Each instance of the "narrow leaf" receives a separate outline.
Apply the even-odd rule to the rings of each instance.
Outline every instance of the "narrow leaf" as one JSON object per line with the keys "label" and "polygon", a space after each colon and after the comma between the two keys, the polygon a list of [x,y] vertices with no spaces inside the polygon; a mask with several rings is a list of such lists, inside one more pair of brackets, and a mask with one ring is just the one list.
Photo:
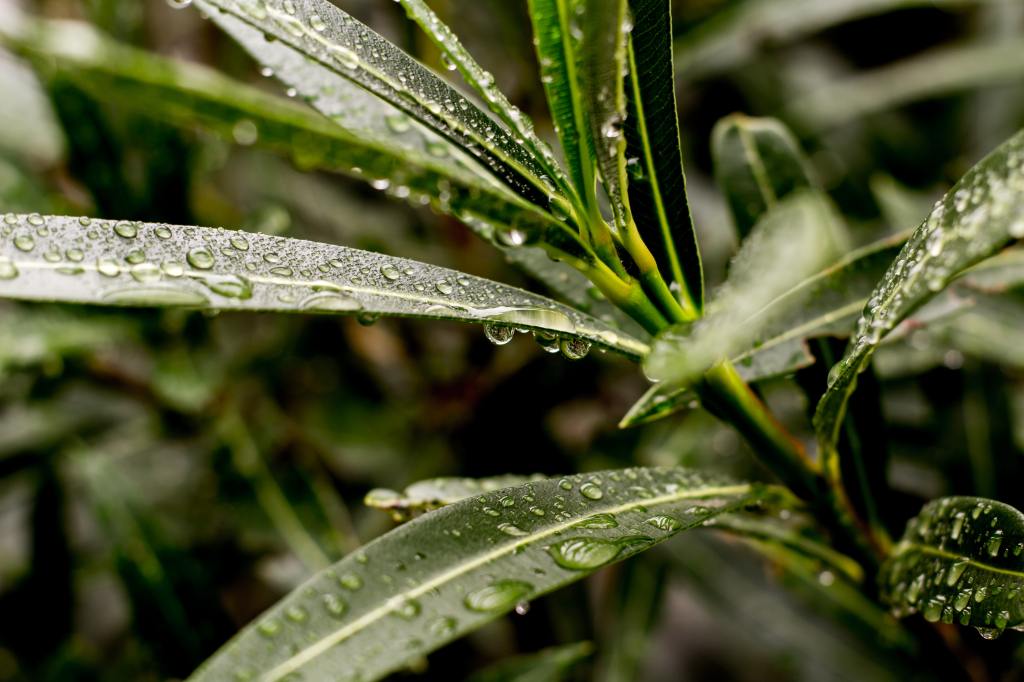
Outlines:
{"label": "narrow leaf", "polygon": [[548,648],[538,652],[514,657],[500,662],[467,678],[467,682],[559,682],[565,679],[568,672],[594,654],[595,646],[590,642],[579,642],[572,644]]}
{"label": "narrow leaf", "polygon": [[795,97],[787,109],[790,116],[814,131],[825,130],[915,101],[988,86],[1018,84],[1024,74],[1024,40],[1018,39],[939,48],[884,67],[832,83],[804,95]]}
{"label": "narrow leaf", "polygon": [[587,122],[578,77],[577,38],[572,34],[579,31],[578,0],[529,0],[529,10],[542,80],[553,122],[566,158],[570,178],[579,193],[585,209],[594,196],[594,160],[586,140]]}
{"label": "narrow leaf", "polygon": [[202,126],[242,145],[256,144],[291,156],[304,168],[320,168],[349,173],[415,203],[428,199],[438,210],[464,218],[472,228],[482,224],[467,216],[483,215],[490,223],[477,231],[500,246],[508,244],[511,228],[492,228],[491,223],[512,227],[533,241],[560,243],[565,251],[581,255],[583,250],[561,224],[496,183],[487,172],[445,140],[414,123],[397,109],[351,85],[345,107],[337,109],[330,121],[307,108],[237,82],[201,66],[167,59],[111,41],[84,23],[25,21],[8,33],[0,29],[5,41],[103,101],[113,101],[178,125]]}
{"label": "narrow leaf", "polygon": [[235,309],[358,315],[371,320],[380,315],[456,320],[488,325],[493,339],[508,340],[519,327],[565,338],[564,352],[571,357],[582,355],[592,342],[636,358],[645,352],[646,345],[583,313],[531,293],[447,269],[374,253],[295,239],[211,228],[75,218],[7,214],[0,223],[0,297],[125,306],[168,306],[228,310]]}
{"label": "narrow leaf", "polygon": [[[368,27],[325,0],[291,0],[281,5],[260,0],[196,0],[194,4],[237,40],[260,62],[275,70],[275,75],[300,93],[315,108],[330,116],[349,105],[344,99],[351,88],[341,88],[341,82],[353,83],[396,107],[477,159],[517,193],[539,206],[547,206],[552,189],[542,169],[508,131],[435,74]],[[286,46],[303,57],[281,69],[281,46]],[[263,40],[262,36],[272,36],[272,41]]]}
{"label": "narrow leaf", "polygon": [[996,501],[972,497],[949,497],[930,502],[908,523],[905,534],[881,569],[879,580],[883,600],[901,617],[920,612],[928,621],[960,624],[975,627],[987,639],[995,638],[1007,627],[1017,629],[1024,627],[1024,554],[1024,515],[1013,507]]}
{"label": "narrow leaf", "polygon": [[659,334],[645,363],[648,375],[656,380],[691,384],[718,360],[730,358],[748,349],[764,336],[769,320],[758,315],[763,309],[813,273],[833,262],[842,251],[842,231],[837,217],[827,198],[812,192],[800,192],[789,197],[766,215],[743,243],[731,266],[728,279],[709,305],[707,315],[692,325],[671,328]]}
{"label": "narrow leaf", "polygon": [[929,217],[916,229],[871,295],[857,324],[857,328],[844,357],[830,372],[828,389],[817,406],[815,424],[822,455],[827,466],[834,466],[835,447],[849,398],[855,387],[857,375],[866,367],[882,338],[904,319],[945,288],[950,281],[971,266],[991,256],[1014,240],[1024,236],[1024,131],[1011,138],[970,170],[935,207]]}
{"label": "narrow leaf", "polygon": [[777,204],[781,198],[797,190],[816,186],[810,178],[810,168],[796,140],[787,128],[778,120],[769,118],[751,118],[737,113],[720,120],[712,132],[712,152],[716,183],[724,194],[741,240],[746,237],[760,218]]}
{"label": "narrow leaf", "polygon": [[710,479],[681,469],[629,469],[536,482],[474,497],[434,511],[392,531],[308,581],[237,636],[190,678],[195,682],[226,679],[244,673],[270,681],[298,672],[309,678],[378,679],[526,601],[584,577],[600,567],[625,558],[722,513],[754,504],[768,494],[767,489]]}
{"label": "narrow leaf", "polygon": [[446,506],[472,496],[501,489],[523,485],[532,481],[543,480],[543,476],[502,475],[484,478],[454,477],[440,477],[417,482],[409,486],[402,492],[381,488],[372,490],[364,497],[364,503],[368,506],[390,512],[396,520],[403,521],[422,513]]}
{"label": "narrow leaf", "polygon": [[[493,75],[479,65],[454,33],[427,5],[423,0],[399,0],[410,17],[442,52],[449,67],[458,70],[465,80],[484,100],[492,112],[525,143],[537,162],[551,178],[562,192],[567,195],[575,192],[547,144],[536,134],[532,120],[524,113],[509,102],[506,96],[495,84]],[[559,209],[565,212],[566,206]]]}
{"label": "narrow leaf", "polygon": [[703,307],[703,274],[700,254],[688,200],[683,164],[673,71],[671,1],[667,0],[629,0],[633,24],[628,43],[628,74],[625,90],[628,106],[625,127],[629,204],[640,235],[651,251],[664,278],[678,285],[680,298],[698,311]]}

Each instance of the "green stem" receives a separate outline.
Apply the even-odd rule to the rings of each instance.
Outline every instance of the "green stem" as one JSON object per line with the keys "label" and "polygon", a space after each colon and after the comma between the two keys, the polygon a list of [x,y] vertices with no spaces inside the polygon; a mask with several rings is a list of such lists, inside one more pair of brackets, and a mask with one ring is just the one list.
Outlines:
{"label": "green stem", "polygon": [[781,425],[741,377],[730,362],[725,360],[712,367],[706,374],[698,392],[704,404],[712,413],[733,425],[750,443],[760,460],[786,485],[799,497],[811,503],[830,519],[830,526],[840,534],[867,566],[875,567],[884,552],[871,535],[860,523],[843,489],[811,460],[803,446]]}
{"label": "green stem", "polygon": [[600,261],[580,267],[584,273],[612,303],[625,312],[647,331],[653,335],[667,327],[669,322],[662,313],[648,298],[639,282],[631,278],[622,279]]}

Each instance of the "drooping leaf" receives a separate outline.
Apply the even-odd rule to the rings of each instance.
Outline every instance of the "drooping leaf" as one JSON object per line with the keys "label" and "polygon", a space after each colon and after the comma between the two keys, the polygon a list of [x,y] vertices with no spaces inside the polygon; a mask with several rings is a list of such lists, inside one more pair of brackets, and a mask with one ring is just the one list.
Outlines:
{"label": "drooping leaf", "polygon": [[[259,61],[275,71],[275,75],[303,96],[314,108],[331,117],[352,104],[346,100],[355,85],[396,107],[479,161],[517,193],[539,206],[546,206],[554,187],[525,147],[517,143],[512,135],[444,80],[365,25],[326,0],[291,0],[283,4],[258,0],[195,0],[194,4],[247,49]],[[299,57],[282,64],[285,48]]]}
{"label": "drooping leaf", "polygon": [[901,9],[920,7],[957,7],[997,1],[993,0],[745,0],[717,13],[705,22],[678,39],[675,46],[676,69],[679,76],[689,80],[709,76],[734,67],[753,57],[762,45],[777,45],[786,43],[842,23]]}
{"label": "drooping leaf", "polygon": [[678,295],[684,305],[701,311],[704,296],[702,265],[687,194],[681,147],[673,68],[671,4],[669,0],[629,0],[633,25],[628,44],[628,71],[625,88],[628,110],[624,127],[628,176],[628,196],[633,218],[642,237],[654,256],[664,279],[679,285]]}
{"label": "drooping leaf", "polygon": [[1024,73],[1024,41],[1016,39],[969,45],[938,48],[887,66],[832,83],[793,99],[788,110],[791,116],[813,131],[827,130],[881,111],[892,109],[907,103],[980,87],[1019,83]]}
{"label": "drooping leaf", "polygon": [[467,682],[559,682],[566,679],[566,674],[593,654],[595,647],[590,641],[548,648],[535,653],[522,655],[505,660],[473,674],[467,678]]}
{"label": "drooping leaf", "polygon": [[765,336],[769,320],[761,316],[763,309],[815,272],[834,262],[842,252],[844,237],[839,221],[826,197],[813,192],[800,192],[788,197],[765,216],[743,243],[731,266],[728,279],[708,306],[707,316],[691,325],[670,328],[656,337],[651,354],[644,360],[648,375],[657,381],[691,384],[718,360],[730,358],[748,349]]}
{"label": "drooping leaf", "polygon": [[396,520],[406,520],[424,512],[429,511],[454,503],[471,496],[506,488],[523,485],[532,481],[543,480],[543,476],[502,475],[488,478],[450,477],[443,477],[419,481],[405,488],[403,492],[380,488],[372,490],[365,496],[364,503],[368,506],[390,512]]}
{"label": "drooping leaf", "polygon": [[737,113],[719,120],[712,133],[712,151],[716,182],[723,193],[729,206],[739,238],[745,238],[760,218],[778,203],[780,199],[797,190],[816,186],[810,179],[810,168],[796,140],[787,128],[779,120],[768,118],[751,118]]}
{"label": "drooping leaf", "polygon": [[855,387],[857,375],[866,367],[881,339],[908,316],[944,289],[952,279],[971,266],[993,255],[1008,244],[1024,235],[1024,135],[1024,131],[1011,138],[970,170],[935,207],[930,215],[913,233],[868,300],[844,357],[830,372],[828,389],[816,408],[815,425],[822,456],[828,466],[834,466],[835,447],[849,398]]}
{"label": "drooping leaf", "polygon": [[1017,509],[997,501],[973,497],[949,497],[930,502],[908,524],[905,534],[882,567],[879,579],[883,598],[901,618],[920,611],[927,620],[976,627],[985,638],[997,637],[1004,629],[1024,627],[1024,555],[1024,516]]}
{"label": "drooping leaf", "polygon": [[600,567],[632,555],[717,515],[753,504],[769,495],[766,488],[714,480],[680,469],[631,469],[547,480],[476,496],[430,513],[396,529],[301,586],[237,636],[190,678],[194,682],[225,679],[236,674],[247,674],[277,681],[294,672],[313,677],[377,679],[528,600],[580,579]]}
{"label": "drooping leaf", "polygon": [[400,258],[295,239],[210,228],[75,218],[7,214],[0,222],[0,295],[12,298],[129,306],[169,306],[223,310],[237,309],[358,315],[373,319],[380,315],[456,320],[488,324],[496,341],[509,340],[518,327],[564,338],[563,349],[568,356],[581,356],[593,342],[638,358],[646,349],[646,345],[581,312],[531,293],[461,273]]}

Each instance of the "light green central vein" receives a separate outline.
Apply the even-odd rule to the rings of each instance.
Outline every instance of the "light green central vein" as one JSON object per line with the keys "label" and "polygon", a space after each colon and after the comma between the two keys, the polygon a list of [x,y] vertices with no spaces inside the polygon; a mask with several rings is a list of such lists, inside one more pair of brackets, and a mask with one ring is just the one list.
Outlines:
{"label": "light green central vein", "polygon": [[1024,572],[1001,568],[992,566],[961,555],[952,553],[927,545],[923,545],[916,543],[901,543],[894,554],[900,554],[910,551],[917,551],[921,553],[958,562],[966,562],[968,565],[976,567],[982,570],[998,574],[1011,576],[1015,578],[1024,580]]}
{"label": "light green central vein", "polygon": [[[522,540],[516,541],[481,555],[471,561],[444,572],[408,591],[394,595],[391,599],[352,622],[288,659],[264,675],[262,679],[269,681],[276,680],[298,669],[327,650],[391,613],[394,599],[415,599],[480,567],[503,557],[517,553],[520,549],[538,542],[572,527],[579,519],[573,518],[534,534]],[[684,491],[625,503],[601,511],[612,515],[625,512],[639,506],[652,507],[682,500],[718,496],[738,496],[751,491],[751,486],[746,484]]]}

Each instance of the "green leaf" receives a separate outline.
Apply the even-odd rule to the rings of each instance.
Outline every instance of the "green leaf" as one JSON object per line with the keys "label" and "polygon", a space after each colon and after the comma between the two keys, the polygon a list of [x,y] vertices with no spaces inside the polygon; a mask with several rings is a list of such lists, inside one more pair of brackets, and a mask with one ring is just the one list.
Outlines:
{"label": "green leaf", "polygon": [[814,422],[825,467],[835,467],[836,443],[848,401],[855,387],[857,375],[866,368],[877,345],[897,324],[935,296],[954,278],[971,266],[991,256],[1008,244],[1024,235],[1024,131],[1011,138],[975,166],[938,202],[930,215],[913,233],[868,300],[844,357],[830,372],[828,389],[817,406]]}
{"label": "green leaf", "polygon": [[908,524],[905,534],[882,567],[879,580],[883,600],[901,617],[920,612],[927,620],[975,627],[986,638],[996,637],[1007,627],[1016,629],[1024,627],[1024,600],[1020,597],[1024,588],[1024,515],[1013,507],[996,501],[972,497],[949,497],[930,502]]}
{"label": "green leaf", "polygon": [[751,118],[738,113],[721,119],[712,132],[712,153],[716,183],[725,196],[741,241],[747,236],[760,218],[778,204],[779,200],[795,191],[816,186],[810,178],[809,165],[792,133],[776,118]]}
{"label": "green leaf", "polygon": [[594,646],[590,641],[571,644],[548,648],[535,653],[518,656],[507,659],[474,674],[467,678],[467,682],[559,682],[565,679],[568,672],[594,653]]}
{"label": "green leaf", "polygon": [[625,558],[722,513],[754,504],[767,497],[769,489],[711,479],[688,471],[673,469],[631,469],[551,479],[477,496],[434,511],[392,531],[301,586],[237,636],[190,678],[195,682],[226,679],[244,673],[275,681],[297,671],[307,677],[378,679],[526,601],[584,577],[600,567]]}
{"label": "green leaf", "polygon": [[701,257],[689,205],[683,165],[672,59],[672,29],[671,2],[667,0],[629,0],[633,24],[628,43],[628,72],[625,90],[628,106],[625,127],[629,206],[641,236],[653,254],[663,278],[680,286],[678,295],[698,311],[703,307],[704,289]]}
{"label": "green leaf", "polygon": [[730,358],[747,350],[765,338],[771,319],[763,316],[763,310],[806,278],[834,261],[843,248],[844,237],[839,220],[827,198],[815,192],[799,192],[788,197],[765,216],[742,244],[731,266],[728,279],[709,305],[707,315],[691,325],[670,328],[656,337],[651,353],[645,360],[646,373],[654,380],[692,385],[718,360]]}
{"label": "green leaf", "polygon": [[887,66],[832,83],[801,96],[794,97],[787,109],[788,117],[799,121],[810,130],[819,131],[837,127],[881,111],[892,109],[907,103],[980,87],[1017,84],[1024,73],[1024,40],[1018,39],[938,48]]}
{"label": "green leaf", "polygon": [[195,0],[194,4],[233,37],[257,59],[319,111],[330,117],[353,106],[348,100],[355,86],[375,95],[474,157],[517,193],[538,206],[546,207],[554,187],[528,151],[506,130],[444,80],[365,25],[325,0],[291,0],[283,6],[256,0]]}
{"label": "green leaf", "polygon": [[[496,87],[493,75],[479,65],[450,28],[439,19],[423,0],[399,0],[409,16],[442,52],[449,68],[458,70],[464,79],[483,99],[494,114],[528,147],[534,158],[564,194],[571,195],[575,192],[555,158],[551,149],[535,132],[533,122],[526,114],[510,103],[502,91]],[[559,210],[565,212],[568,207],[562,206]]]}
{"label": "green leaf", "polygon": [[125,306],[164,306],[229,310],[235,309],[358,315],[369,320],[382,315],[467,321],[488,325],[493,340],[508,341],[519,328],[563,338],[563,353],[578,358],[594,343],[637,358],[645,352],[646,345],[583,313],[531,293],[447,269],[374,253],[295,239],[210,228],[75,218],[7,214],[0,223],[0,297]]}
{"label": "green leaf", "polygon": [[786,43],[842,23],[897,10],[919,7],[944,7],[953,8],[1000,1],[996,0],[745,0],[719,12],[675,42],[676,71],[683,78],[690,80],[709,76],[739,65],[756,55],[763,45],[777,45]]}
{"label": "green leaf", "polygon": [[[460,155],[457,149],[426,129],[417,126],[398,110],[351,85],[346,107],[339,109],[332,122],[300,105],[237,82],[201,66],[166,59],[111,41],[84,23],[25,21],[3,37],[18,49],[41,62],[45,70],[57,73],[104,101],[114,101],[178,125],[201,125],[243,145],[256,144],[293,157],[303,168],[319,168],[347,172],[418,204],[428,199],[438,210],[462,217],[487,238],[502,246],[511,238],[508,228],[494,228],[492,223],[511,227],[534,240],[563,244],[563,250],[580,255],[583,251],[559,222],[495,183],[475,162]],[[487,225],[471,218],[475,215],[487,217]]]}
{"label": "green leaf", "polygon": [[590,206],[595,196],[594,160],[587,139],[587,122],[578,75],[577,38],[573,36],[573,30],[580,31],[578,9],[582,9],[581,0],[529,0],[529,10],[542,80],[553,122],[566,159],[570,178],[580,195],[585,213],[597,207]]}
{"label": "green leaf", "polygon": [[396,521],[403,521],[425,512],[451,504],[472,496],[501,489],[523,485],[532,481],[543,480],[543,476],[503,475],[485,478],[453,477],[440,477],[417,482],[405,488],[403,492],[380,488],[372,490],[365,496],[364,503],[368,506],[390,512]]}

